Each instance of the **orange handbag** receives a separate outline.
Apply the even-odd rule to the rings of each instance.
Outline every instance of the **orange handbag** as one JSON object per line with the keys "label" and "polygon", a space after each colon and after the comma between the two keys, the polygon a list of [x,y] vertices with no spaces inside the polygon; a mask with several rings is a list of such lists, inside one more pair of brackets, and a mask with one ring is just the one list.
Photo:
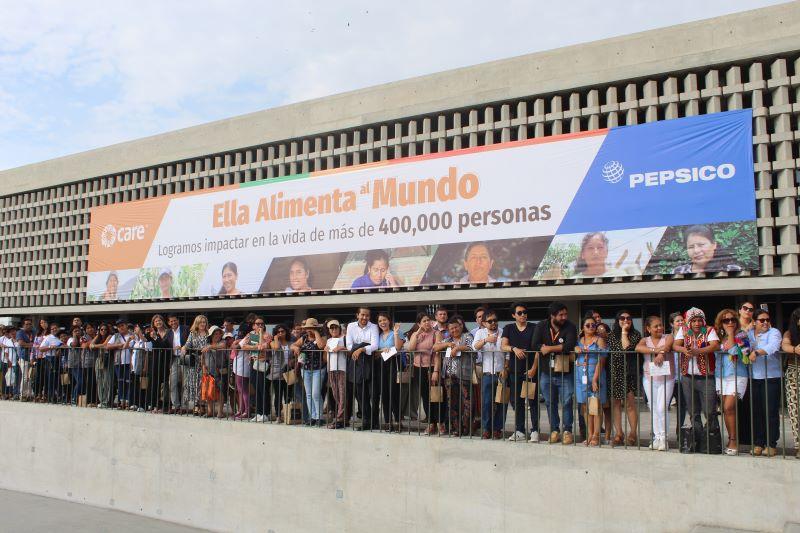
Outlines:
{"label": "orange handbag", "polygon": [[202,377],[201,384],[201,399],[204,401],[215,401],[219,399],[219,392],[216,386],[216,381],[212,375],[207,374]]}

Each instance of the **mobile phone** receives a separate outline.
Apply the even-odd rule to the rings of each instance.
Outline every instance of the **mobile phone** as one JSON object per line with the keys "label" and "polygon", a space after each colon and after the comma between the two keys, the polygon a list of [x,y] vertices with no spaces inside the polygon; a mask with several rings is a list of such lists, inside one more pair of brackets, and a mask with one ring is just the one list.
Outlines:
{"label": "mobile phone", "polygon": [[768,304],[764,303],[763,303],[759,305],[760,309],[765,311],[769,311],[768,306]]}

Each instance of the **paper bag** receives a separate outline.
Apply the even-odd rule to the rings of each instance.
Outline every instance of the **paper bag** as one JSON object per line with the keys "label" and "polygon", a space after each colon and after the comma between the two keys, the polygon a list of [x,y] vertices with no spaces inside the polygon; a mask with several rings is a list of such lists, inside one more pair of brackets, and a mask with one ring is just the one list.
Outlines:
{"label": "paper bag", "polygon": [[593,397],[589,397],[588,402],[588,414],[591,416],[597,416],[601,414],[601,409],[599,399],[594,396]]}
{"label": "paper bag", "polygon": [[146,390],[149,386],[149,377],[147,376],[141,376],[139,380],[141,390]]}
{"label": "paper bag", "polygon": [[510,399],[510,388],[502,381],[498,380],[494,402],[500,404],[507,404]]}
{"label": "paper bag", "polygon": [[70,384],[70,377],[69,373],[65,373],[67,372],[61,374],[61,385],[66,386]]}
{"label": "paper bag", "polygon": [[569,355],[561,354],[556,354],[554,357],[554,365],[553,370],[556,372],[570,372],[570,360]]}
{"label": "paper bag", "polygon": [[87,395],[79,395],[78,398],[77,403],[78,407],[87,407]]}
{"label": "paper bag", "polygon": [[396,378],[397,384],[411,384],[411,369],[409,368],[398,373]]}
{"label": "paper bag", "polygon": [[443,401],[443,387],[439,385],[430,385],[430,403],[439,403]]}
{"label": "paper bag", "polygon": [[302,423],[302,403],[298,402],[283,403],[282,416],[283,422],[288,425],[296,425]]}
{"label": "paper bag", "polygon": [[536,383],[531,381],[524,381],[521,386],[520,399],[537,400]]}
{"label": "paper bag", "polygon": [[474,368],[472,378],[472,383],[476,385],[480,384],[482,373],[483,375],[482,365],[475,365]]}
{"label": "paper bag", "polygon": [[297,374],[294,370],[290,370],[284,373],[283,374],[283,379],[286,381],[287,385],[294,385],[297,381]]}

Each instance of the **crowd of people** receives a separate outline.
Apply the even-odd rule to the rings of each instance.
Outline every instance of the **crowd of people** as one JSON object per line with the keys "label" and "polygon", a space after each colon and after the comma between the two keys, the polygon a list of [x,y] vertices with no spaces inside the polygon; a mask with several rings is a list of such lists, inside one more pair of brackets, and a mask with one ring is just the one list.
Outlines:
{"label": "crowd of people", "polygon": [[[651,423],[649,448],[667,451],[670,405],[676,404],[676,439],[681,452],[739,454],[745,445],[753,455],[776,456],[781,432],[781,414],[786,408],[797,455],[800,426],[800,308],[793,312],[783,335],[773,326],[770,312],[745,301],[738,310],[724,308],[712,318],[696,307],[671,314],[666,322],[656,315],[643,318],[642,333],[634,327],[634,316],[625,309],[617,312],[610,327],[597,312],[589,311],[578,325],[569,320],[567,305],[554,301],[543,320],[530,322],[526,304],[514,303],[510,309],[513,321],[501,328],[497,312],[481,306],[475,310],[475,328],[469,330],[464,318],[439,307],[433,312],[419,312],[411,329],[403,333],[390,314],[361,307],[351,323],[311,318],[297,324],[278,324],[268,330],[265,320],[252,312],[239,324],[227,317],[219,327],[200,314],[186,327],[176,315],[154,315],[149,324],[89,323],[75,317],[67,328],[55,321],[24,319],[20,327],[6,326],[0,339],[4,399],[71,404],[79,406],[250,420],[255,422],[278,421],[341,429],[401,431],[415,425],[426,435],[478,436],[487,439],[571,444],[640,446],[640,401],[647,402]],[[545,404],[549,433],[541,436],[540,401]],[[505,430],[508,407],[513,409],[513,430]]]}

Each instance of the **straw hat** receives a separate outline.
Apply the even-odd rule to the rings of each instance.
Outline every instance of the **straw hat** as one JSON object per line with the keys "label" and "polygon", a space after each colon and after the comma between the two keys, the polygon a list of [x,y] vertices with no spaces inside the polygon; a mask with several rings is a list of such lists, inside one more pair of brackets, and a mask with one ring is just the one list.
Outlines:
{"label": "straw hat", "polygon": [[303,322],[301,327],[304,329],[319,329],[321,326],[316,319],[312,318],[308,318]]}
{"label": "straw hat", "polygon": [[222,329],[215,325],[212,325],[209,329],[207,337],[208,336],[209,338],[213,336],[213,334],[217,331]]}

